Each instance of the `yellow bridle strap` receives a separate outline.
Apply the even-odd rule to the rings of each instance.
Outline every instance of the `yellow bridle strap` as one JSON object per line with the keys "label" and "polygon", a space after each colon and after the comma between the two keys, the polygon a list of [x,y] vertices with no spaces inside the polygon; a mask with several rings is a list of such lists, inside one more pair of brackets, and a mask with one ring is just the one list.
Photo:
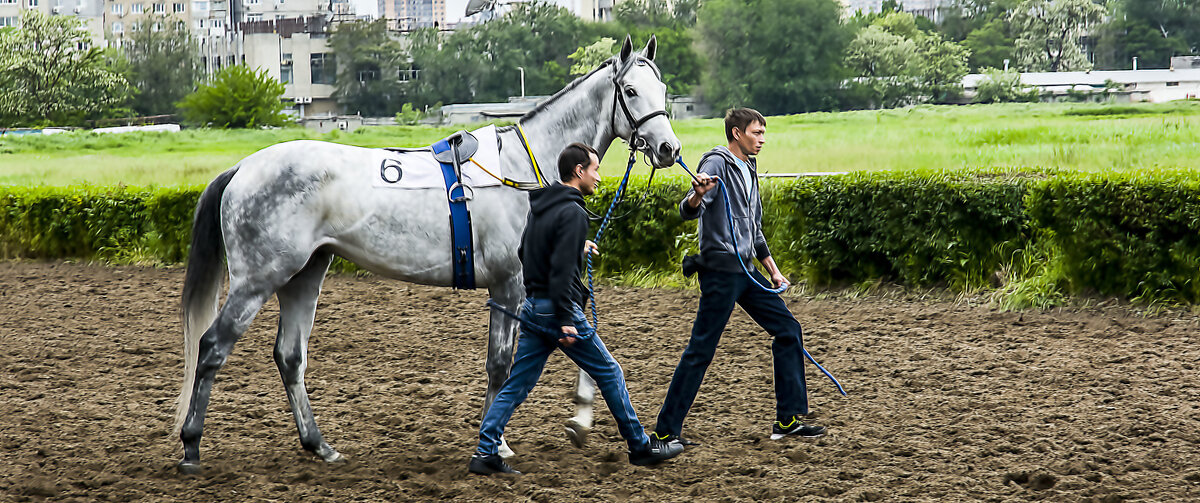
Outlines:
{"label": "yellow bridle strap", "polygon": [[532,163],[539,187],[543,187],[546,186],[543,176],[538,165],[526,138],[526,136],[519,122],[516,125],[522,143]]}

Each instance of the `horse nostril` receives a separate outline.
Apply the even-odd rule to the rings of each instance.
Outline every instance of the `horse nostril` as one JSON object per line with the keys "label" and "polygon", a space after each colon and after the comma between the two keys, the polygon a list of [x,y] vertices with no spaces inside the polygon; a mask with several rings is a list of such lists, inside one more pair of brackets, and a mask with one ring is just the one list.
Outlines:
{"label": "horse nostril", "polygon": [[677,151],[675,147],[669,142],[664,142],[660,145],[659,150],[663,158],[670,159],[675,159]]}

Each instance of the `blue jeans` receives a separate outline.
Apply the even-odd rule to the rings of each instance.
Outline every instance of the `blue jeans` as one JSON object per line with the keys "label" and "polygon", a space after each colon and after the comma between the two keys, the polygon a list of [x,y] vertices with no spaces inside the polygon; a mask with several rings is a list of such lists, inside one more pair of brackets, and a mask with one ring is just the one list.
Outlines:
{"label": "blue jeans", "polygon": [[[690,340],[675,371],[663,405],[658,416],[655,431],[658,435],[681,434],[683,422],[695,399],[706,371],[713,358],[718,343],[736,302],[773,337],[772,347],[775,391],[777,403],[777,420],[785,420],[793,414],[809,414],[805,377],[801,327],[780,297],[755,286],[744,272],[727,272],[702,269],[699,273],[701,297]],[[769,284],[755,269],[755,279],[764,284]]]}
{"label": "blue jeans", "polygon": [[[510,374],[481,422],[477,452],[480,456],[497,454],[503,430],[517,407],[522,403],[540,378],[549,355],[558,347],[595,381],[616,421],[619,432],[626,440],[632,452],[648,449],[649,439],[638,419],[630,401],[622,369],[613,358],[598,336],[581,339],[569,347],[562,345],[552,334],[561,334],[561,327],[554,314],[553,302],[548,299],[527,298],[523,307],[523,316],[546,330],[536,331],[522,328]],[[579,334],[591,333],[592,329],[579,306],[575,306],[572,318]]]}

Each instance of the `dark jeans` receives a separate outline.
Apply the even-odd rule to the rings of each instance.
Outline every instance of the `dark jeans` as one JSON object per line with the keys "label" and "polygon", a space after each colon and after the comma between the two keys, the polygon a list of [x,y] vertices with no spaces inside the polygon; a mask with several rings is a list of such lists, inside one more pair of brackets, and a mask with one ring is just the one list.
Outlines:
{"label": "dark jeans", "polygon": [[[663,405],[658,416],[655,431],[660,435],[681,434],[683,422],[695,399],[706,371],[713,358],[718,343],[736,303],[773,337],[772,347],[774,370],[774,381],[777,404],[777,420],[785,420],[793,414],[809,414],[805,377],[801,327],[781,298],[754,285],[745,273],[701,270],[698,274],[702,293],[690,340],[675,371]],[[764,284],[770,283],[755,269],[755,279]]]}
{"label": "dark jeans", "polygon": [[[561,334],[561,327],[555,317],[552,302],[546,299],[528,298],[523,307],[523,317],[545,329],[540,331],[522,328],[510,375],[503,385],[481,423],[477,453],[481,455],[493,455],[497,453],[503,431],[515,410],[526,398],[539,379],[549,355],[556,349],[560,349],[595,381],[616,421],[619,432],[627,442],[631,451],[641,451],[648,447],[649,439],[637,417],[630,401],[622,369],[597,335],[579,340],[571,346],[563,346],[552,334]],[[591,333],[592,329],[580,308],[576,305],[572,320],[580,334]]]}

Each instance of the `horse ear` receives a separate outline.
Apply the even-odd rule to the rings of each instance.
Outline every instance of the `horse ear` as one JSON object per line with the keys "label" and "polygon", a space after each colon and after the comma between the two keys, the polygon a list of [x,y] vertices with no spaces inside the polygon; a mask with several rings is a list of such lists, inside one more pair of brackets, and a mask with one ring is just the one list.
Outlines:
{"label": "horse ear", "polygon": [[627,37],[622,47],[620,54],[620,59],[622,62],[627,61],[632,53],[632,40],[629,34]]}
{"label": "horse ear", "polygon": [[655,57],[656,53],[657,46],[656,37],[652,34],[646,46],[643,51],[643,53],[647,59],[653,61]]}

